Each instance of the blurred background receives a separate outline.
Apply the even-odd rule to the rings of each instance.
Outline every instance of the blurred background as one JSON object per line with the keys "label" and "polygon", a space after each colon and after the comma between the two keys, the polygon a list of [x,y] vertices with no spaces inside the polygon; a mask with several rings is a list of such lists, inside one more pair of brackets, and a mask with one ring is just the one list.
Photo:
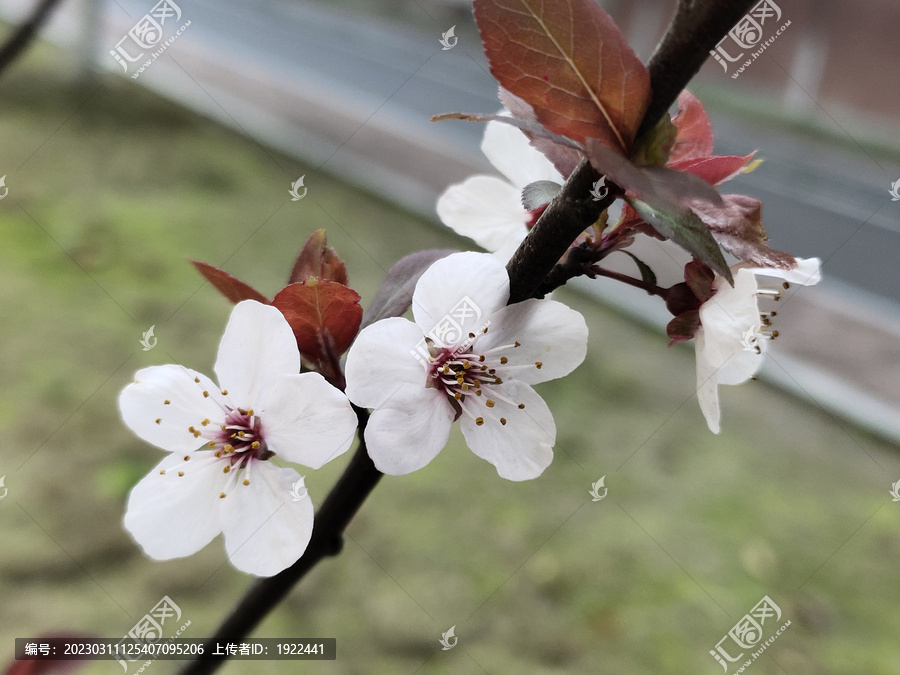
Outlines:
{"label": "blurred background", "polygon": [[[664,312],[645,296],[602,279],[558,291],[558,298],[583,312],[591,329],[589,356],[573,377],[540,386],[559,428],[555,462],[538,481],[510,484],[465,448],[459,433],[431,465],[407,478],[385,478],[349,528],[343,554],[322,563],[256,631],[258,637],[337,637],[337,662],[232,662],[223,673],[719,673],[709,650],[766,594],[792,624],[752,666],[754,673],[900,673],[899,507],[889,492],[900,476],[900,265],[900,205],[889,192],[900,176],[900,79],[895,44],[900,5],[883,0],[850,3],[781,0],[779,20],[762,26],[764,39],[789,24],[744,71],[710,60],[690,87],[705,103],[717,135],[716,154],[759,152],[764,165],[727,188],[761,198],[773,247],[823,259],[823,282],[794,293],[779,314],[780,337],[760,381],[722,389],[723,433],[710,435],[696,402],[693,347],[667,347]],[[142,0],[61,0],[34,46],[0,78],[0,171],[9,192],[0,201],[0,342],[0,423],[0,671],[13,659],[13,638],[46,635],[122,636],[165,595],[180,606],[188,637],[208,637],[251,580],[228,566],[220,539],[190,558],[160,564],[145,558],[120,525],[128,490],[159,460],[159,451],[134,438],[119,421],[115,397],[140,366],[175,362],[209,373],[230,306],[189,266],[188,257],[219,265],[270,296],[283,286],[299,246],[319,227],[348,264],[351,284],[368,303],[389,266],[405,254],[423,248],[473,248],[437,222],[433,203],[447,185],[492,168],[478,150],[483,129],[475,123],[427,121],[440,111],[493,112],[499,106],[466,1],[181,0],[178,20],[163,25],[165,40],[190,23],[147,68],[115,58],[130,28],[156,5]],[[603,3],[645,61],[662,33],[675,3],[619,0]],[[346,462],[346,457],[306,476],[312,500],[319,505]],[[0,0],[3,39],[35,9],[32,0]],[[641,252],[665,280],[681,265],[651,241]],[[81,673],[122,673],[116,662],[94,662]],[[302,175],[309,193],[294,203],[287,190]],[[438,640],[453,625],[460,642],[446,652]],[[608,495],[594,503],[590,486],[604,475]],[[159,344],[144,352],[139,340],[152,325]],[[452,25],[458,42],[449,50],[439,42]],[[175,672],[176,663],[160,661],[151,672]],[[741,51],[723,41],[729,58]]]}

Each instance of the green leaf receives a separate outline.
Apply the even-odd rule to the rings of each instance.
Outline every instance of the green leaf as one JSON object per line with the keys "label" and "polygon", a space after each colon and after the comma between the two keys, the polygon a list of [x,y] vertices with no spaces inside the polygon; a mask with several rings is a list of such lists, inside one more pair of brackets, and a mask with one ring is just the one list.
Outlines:
{"label": "green leaf", "polygon": [[[641,276],[643,282],[653,285],[657,285],[657,279],[655,274],[649,266],[633,254],[626,250],[620,250],[624,253],[632,258],[636,264],[640,272]],[[648,291],[649,294],[653,294]]]}
{"label": "green leaf", "polygon": [[627,197],[626,200],[645,222],[653,226],[659,233],[673,241],[718,273],[733,285],[732,274],[717,243],[709,229],[697,215],[689,209],[678,211],[669,211],[656,208],[638,199]]}

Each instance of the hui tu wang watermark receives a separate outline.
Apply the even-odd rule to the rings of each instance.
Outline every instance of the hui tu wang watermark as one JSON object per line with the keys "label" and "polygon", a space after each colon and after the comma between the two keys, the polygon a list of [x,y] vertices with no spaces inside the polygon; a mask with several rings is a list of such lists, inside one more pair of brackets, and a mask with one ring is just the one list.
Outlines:
{"label": "hui tu wang watermark", "polygon": [[767,31],[771,32],[772,26],[781,20],[782,12],[779,6],[770,0],[760,0],[729,32],[710,53],[722,66],[726,73],[729,71],[729,64],[733,64],[743,59],[748,50],[758,47],[731,76],[735,80],[770,45],[792,24],[789,20],[778,28],[768,39],[762,42],[763,36]]}
{"label": "hui tu wang watermark", "polygon": [[[478,335],[486,332],[490,324],[490,320],[478,325],[483,312],[473,300],[467,296],[457,303],[449,313],[442,318],[410,352],[427,370],[436,355],[443,349],[454,348],[459,352],[466,350],[475,340]],[[466,332],[471,326],[479,325],[477,330]]]}
{"label": "hui tu wang watermark", "polygon": [[[129,664],[138,661],[142,658],[130,658],[131,651],[126,648],[129,643],[138,645],[156,642],[163,638],[164,626],[172,627],[175,623],[181,620],[182,612],[179,606],[167,596],[164,596],[154,607],[137,622],[119,644],[125,657],[117,660],[127,674],[129,670]],[[188,620],[171,634],[169,638],[179,638],[192,622]],[[146,661],[135,671],[135,675],[144,671],[152,665],[153,659]],[[132,650],[139,654],[141,650]]]}
{"label": "hui tu wang watermark", "polygon": [[[790,619],[773,631],[773,625],[782,619],[782,610],[769,596],[765,596],[747,613],[734,626],[716,645],[716,649],[708,651],[723,668],[724,672],[728,674],[730,664],[735,664],[743,659],[747,651],[757,648],[733,673],[743,673],[791,623]],[[771,636],[764,643],[761,639],[767,631]],[[735,657],[730,654],[740,651]]]}
{"label": "hui tu wang watermark", "polygon": [[[135,72],[131,74],[132,79],[138,78],[191,24],[190,19],[173,32],[171,26],[181,20],[182,12],[179,6],[171,0],[161,0],[134,25],[109,53],[122,66],[125,73],[129,72],[129,66],[143,60],[148,51],[160,46],[156,51],[152,51]],[[163,43],[163,38],[167,21],[170,26],[170,36]]]}

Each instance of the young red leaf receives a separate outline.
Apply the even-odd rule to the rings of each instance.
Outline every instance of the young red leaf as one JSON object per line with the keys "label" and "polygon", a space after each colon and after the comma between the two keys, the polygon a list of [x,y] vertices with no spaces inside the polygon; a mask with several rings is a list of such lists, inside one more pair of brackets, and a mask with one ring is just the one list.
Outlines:
{"label": "young red leaf", "polygon": [[347,285],[348,279],[346,266],[334,249],[327,246],[327,240],[324,228],[311,234],[297,258],[290,275],[288,283],[301,282],[307,280],[310,276]]}
{"label": "young red leaf", "polygon": [[712,154],[714,138],[710,122],[700,101],[688,91],[684,89],[678,97],[678,111],[672,122],[678,130],[675,144],[669,156],[669,162],[674,163],[679,161],[707,157]]}
{"label": "young red leaf", "polygon": [[751,164],[756,151],[746,156],[713,156],[684,160],[667,165],[673,169],[692,174],[702,179],[711,185],[717,186],[733,178],[737,175],[755,168],[755,164]]}
{"label": "young red leaf", "polygon": [[586,143],[586,154],[593,167],[627,192],[630,196],[634,196],[658,209],[672,211],[683,210],[681,204],[688,199],[702,199],[717,204],[722,204],[720,195],[709,184],[690,174],[664,167],[654,166],[637,166],[626,158],[614,152],[594,139],[589,139]]}
{"label": "young red leaf", "polygon": [[191,259],[191,262],[202,275],[231,302],[235,304],[244,300],[250,299],[269,305],[268,299],[252,287],[229,274],[223,270],[209,264]]}
{"label": "young red leaf", "polygon": [[[529,133],[523,130],[533,147],[542,153],[554,166],[564,178],[569,177],[581,160],[581,153],[575,149],[555,142],[550,139]],[[510,112],[513,117],[537,123],[537,118],[532,107],[525,101],[500,86],[499,91],[499,98],[504,108]]]}
{"label": "young red leaf", "polygon": [[724,249],[739,259],[757,266],[791,270],[796,264],[796,260],[792,255],[768,247],[764,242],[769,241],[761,219],[761,201],[744,195],[729,194],[723,196],[724,206],[718,207],[702,202],[692,202],[691,207],[711,231],[714,238]]}
{"label": "young red leaf", "polygon": [[301,355],[315,363],[326,363],[339,356],[349,347],[358,332],[362,316],[362,309],[359,304],[360,296],[354,291],[336,282],[314,279],[301,283],[294,283],[287,286],[276,295],[272,304],[282,312],[294,332]]}
{"label": "young red leaf", "polygon": [[492,73],[502,86],[531,105],[538,121],[551,131],[581,141],[593,137],[623,154],[628,153],[651,97],[649,74],[609,15],[593,0],[474,0],[474,12]]}
{"label": "young red leaf", "polygon": [[667,326],[667,334],[671,341],[669,347],[673,344],[689,341],[693,338],[700,326],[699,310],[692,310],[677,316],[670,321]]}
{"label": "young red leaf", "polygon": [[698,301],[702,303],[708,300],[713,294],[712,288],[715,277],[711,269],[707,266],[695,260],[694,260],[685,265],[684,272],[684,276],[685,282],[691,290]]}

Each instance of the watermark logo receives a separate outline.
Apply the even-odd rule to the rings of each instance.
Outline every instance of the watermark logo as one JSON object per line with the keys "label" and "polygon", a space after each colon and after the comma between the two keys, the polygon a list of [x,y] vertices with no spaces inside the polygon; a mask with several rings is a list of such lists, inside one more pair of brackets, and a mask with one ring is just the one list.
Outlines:
{"label": "watermark logo", "polygon": [[[893,498],[892,501],[895,502],[900,502],[900,480],[899,480],[893,484],[890,493]],[[2,487],[2,478],[0,478],[0,487]]]}
{"label": "watermark logo", "polygon": [[751,351],[760,354],[762,350],[759,343],[760,337],[761,337],[757,331],[755,326],[751,326],[744,334],[740,341],[744,351]]}
{"label": "watermark logo", "polygon": [[300,501],[308,496],[308,492],[305,486],[304,479],[302,475],[297,481],[292,484],[290,493],[292,497],[292,501],[296,502]]}
{"label": "watermark logo", "polygon": [[[0,500],[4,499],[8,493],[8,488],[5,487],[5,475],[0,478]],[[897,482],[900,484],[900,481]]]}
{"label": "watermark logo", "polygon": [[[182,618],[182,609],[168,597],[164,596],[157,604],[134,625],[118,644],[121,653],[125,655],[125,659],[116,659],[127,674],[129,667],[129,662],[133,663],[141,659],[132,659],[127,655],[141,653],[139,649],[129,649],[129,645],[140,645],[154,643],[163,638],[163,628],[166,624],[171,625]],[[177,638],[190,626],[191,621],[187,620],[170,638]],[[146,662],[135,672],[140,673],[152,664],[152,660]]]}
{"label": "watermark logo", "polygon": [[590,192],[593,201],[599,201],[606,197],[609,191],[605,184],[606,177],[605,175],[593,183],[592,189]]}
{"label": "watermark logo", "polygon": [[440,42],[442,46],[442,51],[449,50],[456,46],[458,39],[455,35],[455,30],[456,26],[454,25],[444,33],[442,35]]}
{"label": "watermark logo", "polygon": [[154,334],[155,325],[152,325],[147,331],[142,334],[142,338],[139,342],[143,347],[143,351],[148,351],[154,348],[157,343],[157,339]]}
{"label": "watermark logo", "polygon": [[[5,184],[6,175],[3,175],[0,179],[0,188],[2,188],[2,194],[0,194],[0,200],[6,197],[8,193],[8,188]],[[897,182],[900,183],[900,181]]]}
{"label": "watermark logo", "polygon": [[[592,501],[596,502],[604,499],[608,492],[608,488],[605,487],[605,475],[599,479],[599,480],[592,484],[592,487],[589,493],[592,497]],[[598,491],[602,488],[603,490],[602,496]]]}
{"label": "watermark logo", "polygon": [[751,55],[736,72],[732,74],[732,78],[737,78],[790,24],[790,20],[781,26],[768,40],[762,42],[765,29],[770,27],[781,19],[782,12],[779,6],[771,0],[761,0],[742,18],[716,46],[710,53],[723,68],[727,74],[729,68],[729,64],[737,62],[743,58],[747,50],[759,46],[758,50]]}
{"label": "watermark logo", "polygon": [[[305,173],[292,184],[289,193],[292,197],[291,201],[298,201],[306,197],[307,189],[304,185]],[[302,193],[298,192],[301,187],[302,189]]]}
{"label": "watermark logo", "polygon": [[[900,201],[900,177],[891,185],[891,189],[889,191],[892,197],[892,201]],[[0,186],[2,186],[2,179],[0,179]]]}
{"label": "watermark logo", "polygon": [[[760,646],[735,672],[742,672],[754,662],[771,643],[791,624],[790,619],[773,633],[772,637],[761,643],[765,628],[766,622],[769,621],[768,629],[771,630],[773,624],[781,620],[782,612],[780,607],[768,596],[764,596],[751,610],[748,614],[744,615],[735,625],[716,645],[716,649],[708,651],[728,674],[730,664],[736,663],[744,657],[745,651]],[[728,640],[734,644],[727,648],[722,644]],[[737,656],[732,656],[729,650],[735,651],[741,650]]]}
{"label": "watermark logo", "polygon": [[188,21],[179,28],[163,43],[163,38],[166,22],[174,23],[180,21],[182,12],[179,6],[171,0],[161,0],[134,25],[109,53],[123,68],[124,73],[128,73],[130,64],[135,64],[143,59],[147,50],[151,50],[159,46],[131,77],[135,79],[159,57],[192,22]]}
{"label": "watermark logo", "polygon": [[443,651],[449,650],[456,646],[458,638],[455,634],[455,624],[447,631],[443,633],[440,642],[443,646]]}
{"label": "watermark logo", "polygon": [[424,365],[427,369],[433,357],[442,350],[456,346],[455,350],[465,350],[473,343],[478,334],[486,332],[491,322],[489,320],[475,331],[466,330],[479,322],[483,313],[476,303],[466,296],[454,306],[448,314],[442,317],[410,353]]}

